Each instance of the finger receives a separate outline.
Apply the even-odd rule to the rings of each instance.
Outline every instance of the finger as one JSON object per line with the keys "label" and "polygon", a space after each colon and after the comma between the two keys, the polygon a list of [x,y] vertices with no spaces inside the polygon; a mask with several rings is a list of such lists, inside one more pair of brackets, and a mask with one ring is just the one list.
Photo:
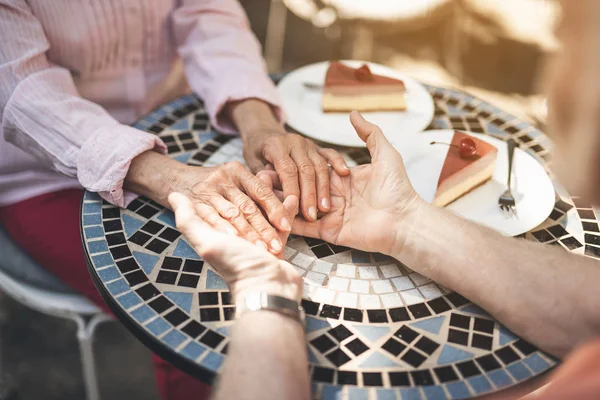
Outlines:
{"label": "finger", "polygon": [[248,166],[248,167],[251,171],[255,173],[264,169],[265,169],[265,164],[259,159],[255,157],[244,157]]}
{"label": "finger", "polygon": [[292,233],[296,235],[303,236],[320,239],[320,233],[321,221],[309,221],[299,216],[295,218],[293,225]]}
{"label": "finger", "polygon": [[379,127],[369,122],[357,111],[352,111],[350,114],[350,120],[354,128],[360,137],[366,144],[373,161],[374,162],[382,160],[391,155],[398,156],[399,154],[388,141]]}
{"label": "finger", "polygon": [[[267,245],[263,242],[261,236],[256,231],[248,222],[245,217],[240,211],[237,206],[220,195],[214,195],[209,200],[211,204],[223,218],[227,220],[237,231],[239,236],[266,249]],[[238,189],[234,186],[230,186],[229,190]],[[224,188],[224,192],[229,189]]]}
{"label": "finger", "polygon": [[274,166],[270,163],[268,163],[265,167],[266,170],[270,170],[275,171],[275,170]]}
{"label": "finger", "polygon": [[286,197],[291,195],[300,196],[300,188],[296,164],[288,154],[279,148],[272,147],[267,149],[265,152],[265,158],[267,158],[274,167],[280,179],[285,196]]}
{"label": "finger", "polygon": [[[242,213],[245,219],[257,233],[264,243],[266,243],[270,251],[274,253],[278,253],[283,249],[283,245],[278,236],[276,231],[267,220],[260,211],[258,207],[253,200],[237,188],[233,188],[228,190],[226,195],[230,201],[236,205]],[[285,210],[280,202],[283,215],[285,216]],[[265,183],[259,182],[263,185]],[[276,198],[271,192],[272,196]]]}
{"label": "finger", "polygon": [[261,179],[265,179],[265,176],[269,178],[271,182],[271,187],[275,189],[280,190],[282,189],[281,182],[277,173],[275,170],[270,170],[266,169],[268,170],[259,171],[256,176],[260,178]]}
{"label": "finger", "polygon": [[[292,149],[291,156],[297,167],[299,172],[300,191],[300,203],[303,216],[310,220],[316,220],[318,216],[317,205],[317,196],[315,170],[312,162],[303,148]],[[287,197],[285,190],[285,181],[284,184],[284,195]]]}
{"label": "finger", "polygon": [[350,168],[340,153],[333,149],[319,148],[318,151],[321,156],[329,163],[337,174],[341,176],[347,176],[350,172]]}
{"label": "finger", "polygon": [[269,189],[273,190],[273,181],[270,175],[267,171],[264,171],[264,173],[260,173],[263,171],[259,171],[256,176],[262,181],[269,187]]}
{"label": "finger", "polygon": [[[292,221],[297,214],[299,206],[299,199],[295,196],[292,195],[287,197],[283,202],[284,207],[288,216]],[[278,234],[281,242],[285,245],[290,234],[290,232],[286,231],[279,231]],[[283,256],[283,251],[279,255],[281,259]]]}
{"label": "finger", "polygon": [[220,232],[225,233],[232,235],[238,235],[238,231],[227,221],[221,217],[219,213],[211,206],[204,203],[195,203],[194,208],[199,217],[209,225],[215,229]]}
{"label": "finger", "polygon": [[309,156],[313,164],[315,172],[316,187],[318,203],[318,209],[323,212],[329,211],[330,207],[330,192],[329,167],[327,161],[316,151],[316,147],[314,150],[309,152]]}

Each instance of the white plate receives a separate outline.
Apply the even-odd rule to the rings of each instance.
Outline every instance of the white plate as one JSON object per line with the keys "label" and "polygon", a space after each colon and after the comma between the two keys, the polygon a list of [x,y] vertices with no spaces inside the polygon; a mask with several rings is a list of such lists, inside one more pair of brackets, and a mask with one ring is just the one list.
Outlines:
{"label": "white plate", "polygon": [[[342,146],[355,147],[366,147],[349,122],[349,113],[324,113],[321,106],[322,90],[318,89],[308,89],[303,85],[306,83],[322,85],[330,62],[322,62],[303,67],[288,74],[280,81],[278,88],[288,119],[288,124],[298,132],[317,140]],[[405,83],[407,111],[379,112],[364,112],[365,119],[380,126],[384,133],[390,140],[399,141],[411,140],[413,136],[427,128],[434,115],[434,104],[431,96],[425,87],[413,79],[388,67],[366,62],[373,73],[400,79]],[[357,68],[366,63],[361,61],[341,61],[345,64]]]}
{"label": "white plate", "polygon": [[[508,173],[507,147],[505,142],[489,136],[467,133],[495,145],[498,149],[497,163],[492,179],[448,205],[447,209],[469,220],[491,228],[509,236],[515,236],[530,231],[546,220],[552,211],[555,203],[555,191],[551,180],[540,163],[521,149],[515,149],[513,166],[512,192],[516,202],[517,218],[512,217],[498,208],[498,198],[505,191]],[[429,203],[433,200],[441,170],[448,148],[443,145],[430,145],[431,140],[450,144],[454,130],[433,130],[418,135],[419,140],[409,145],[393,144],[403,156],[409,178],[418,194]]]}

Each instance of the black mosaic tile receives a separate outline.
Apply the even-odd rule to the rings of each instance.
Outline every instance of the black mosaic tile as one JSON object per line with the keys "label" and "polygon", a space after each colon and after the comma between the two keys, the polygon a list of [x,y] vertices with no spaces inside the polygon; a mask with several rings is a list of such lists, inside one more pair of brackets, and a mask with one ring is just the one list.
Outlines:
{"label": "black mosaic tile", "polygon": [[564,213],[559,210],[555,209],[554,209],[549,216],[549,218],[555,221],[563,217],[564,215]]}
{"label": "black mosaic tile", "polygon": [[586,245],[585,248],[585,254],[592,257],[596,258],[600,258],[600,248],[598,247]]}
{"label": "black mosaic tile", "polygon": [[491,336],[479,335],[481,334],[474,333],[472,336],[471,342],[471,346],[474,347],[487,350],[491,350],[492,349],[492,345],[493,339]]}
{"label": "black mosaic tile", "polygon": [[206,327],[205,327],[196,321],[192,320],[190,322],[181,328],[182,331],[189,336],[194,339],[201,335],[206,329]]}
{"label": "black mosaic tile", "polygon": [[479,111],[477,115],[481,117],[486,119],[490,117],[492,115],[488,112],[483,110],[481,111]]}
{"label": "black mosaic tile", "polygon": [[395,322],[406,321],[411,319],[410,315],[405,307],[400,307],[398,308],[393,308],[388,310],[391,320]]}
{"label": "black mosaic tile", "polygon": [[112,208],[103,208],[102,211],[102,217],[103,219],[107,219],[120,218],[120,208],[114,207],[110,207]]}
{"label": "black mosaic tile", "polygon": [[230,292],[221,292],[221,304],[226,305],[228,305],[233,304],[231,294]]}
{"label": "black mosaic tile", "polygon": [[432,300],[428,302],[427,303],[432,310],[437,314],[440,314],[445,312],[451,309],[450,305],[445,301],[443,297],[439,297],[439,298]]}
{"label": "black mosaic tile", "polygon": [[338,319],[340,317],[341,311],[341,307],[334,306],[332,305],[324,304],[320,314],[321,317],[328,318]]}
{"label": "black mosaic tile", "polygon": [[302,301],[301,299],[301,304],[306,314],[316,316],[318,312],[319,307],[319,303],[317,303],[307,300],[303,299]]}
{"label": "black mosaic tile", "polygon": [[592,209],[578,209],[577,211],[581,219],[597,220],[594,212]]}
{"label": "black mosaic tile", "polygon": [[386,310],[382,309],[377,310],[373,309],[367,310],[367,312],[368,317],[370,323],[383,323],[388,322]]}
{"label": "black mosaic tile", "polygon": [[178,134],[178,137],[180,141],[188,140],[193,139],[193,138],[192,134],[188,131],[186,132],[182,132]]}
{"label": "black mosaic tile", "polygon": [[475,359],[477,363],[483,370],[487,372],[495,370],[501,368],[501,365],[494,356],[493,354],[488,354],[483,356]]}
{"label": "black mosaic tile", "polygon": [[378,372],[363,372],[362,374],[364,387],[365,386],[373,386],[378,387],[383,385],[382,374]]}
{"label": "black mosaic tile", "polygon": [[347,321],[360,322],[362,322],[363,318],[363,310],[356,309],[350,308],[344,308],[343,315],[343,319]]}
{"label": "black mosaic tile", "polygon": [[406,345],[400,342],[393,338],[390,338],[387,342],[382,345],[382,349],[383,349],[392,354],[397,357],[406,347]]}
{"label": "black mosaic tile", "polygon": [[153,284],[149,283],[137,289],[136,292],[143,300],[148,300],[160,294],[160,292]]}
{"label": "black mosaic tile", "polygon": [[412,349],[408,349],[402,356],[401,359],[405,362],[414,367],[419,367],[426,359],[426,357]]}
{"label": "black mosaic tile", "polygon": [[329,247],[327,244],[323,244],[311,248],[311,251],[314,253],[316,257],[321,258],[327,257],[333,255],[334,253]]}
{"label": "black mosaic tile", "polygon": [[173,124],[176,121],[169,117],[163,117],[162,119],[157,122],[161,124],[163,125],[168,126],[169,126]]}
{"label": "black mosaic tile", "polygon": [[145,247],[145,248],[154,252],[158,254],[161,254],[169,245],[169,243],[163,241],[158,239],[154,239],[148,243]]}
{"label": "black mosaic tile", "polygon": [[457,308],[469,303],[469,300],[468,300],[459,294],[455,292],[454,292],[447,295],[446,294],[446,299]]}
{"label": "black mosaic tile", "polygon": [[409,376],[407,372],[389,372],[389,378],[391,386],[410,386]]}
{"label": "black mosaic tile", "polygon": [[132,255],[127,245],[123,245],[119,246],[110,248],[110,251],[112,255],[114,260],[118,260],[127,257],[131,257]]}
{"label": "black mosaic tile", "polygon": [[176,272],[166,271],[159,271],[156,280],[157,283],[166,284],[175,284],[178,275]]}
{"label": "black mosaic tile", "polygon": [[198,274],[202,272],[204,261],[186,259],[184,263],[183,270],[185,272],[198,273]]}
{"label": "black mosaic tile", "polygon": [[329,244],[329,247],[333,250],[335,254],[337,254],[350,250],[350,248],[342,246],[332,245],[334,244]]}
{"label": "black mosaic tile", "polygon": [[533,232],[532,231],[532,235],[536,238],[537,241],[544,243],[553,240],[554,238],[549,232],[544,229]]}
{"label": "black mosaic tile", "polygon": [[539,153],[545,150],[541,145],[537,144],[530,147],[528,148],[530,149],[537,153]]}
{"label": "black mosaic tile", "polygon": [[470,328],[470,324],[471,318],[467,316],[461,314],[453,313],[451,315],[450,322],[450,326],[459,327],[459,328],[468,329]]}
{"label": "black mosaic tile", "polygon": [[223,307],[224,319],[227,320],[234,320],[235,318],[235,307]]}
{"label": "black mosaic tile", "polygon": [[214,141],[221,144],[224,144],[231,140],[231,137],[226,135],[218,135],[212,139],[214,140]]}
{"label": "black mosaic tile", "polygon": [[425,336],[423,336],[416,342],[415,347],[430,355],[441,345],[439,344]]}
{"label": "black mosaic tile", "polygon": [[337,374],[337,383],[340,385],[357,385],[357,373],[354,371],[338,371]]}
{"label": "black mosaic tile", "polygon": [[201,276],[197,275],[182,273],[179,278],[178,283],[177,281],[177,286],[183,287],[196,288],[198,284],[200,277]]}
{"label": "black mosaic tile", "polygon": [[126,239],[123,233],[119,232],[117,233],[107,234],[105,237],[107,241],[108,246],[112,246],[124,243],[126,243]]}
{"label": "black mosaic tile", "polygon": [[155,234],[159,232],[164,226],[154,221],[149,221],[140,228],[140,229],[150,234]]}
{"label": "black mosaic tile", "polygon": [[582,221],[582,226],[584,231],[591,232],[600,232],[600,230],[597,222],[594,222]]}
{"label": "black mosaic tile", "polygon": [[453,329],[449,329],[448,334],[448,342],[453,343],[460,344],[466,346],[468,346],[468,336],[469,336],[468,332],[461,331]]}
{"label": "black mosaic tile", "polygon": [[157,134],[163,131],[164,129],[163,127],[156,125],[154,125],[147,128],[146,127],[146,131]]}
{"label": "black mosaic tile", "polygon": [[573,205],[570,204],[566,202],[561,199],[557,199],[559,200],[555,203],[555,208],[560,210],[564,213],[568,212],[569,210],[573,208]]}
{"label": "black mosaic tile", "polygon": [[474,362],[470,360],[462,362],[460,362],[455,364],[456,368],[458,369],[460,373],[465,379],[474,376],[481,374],[481,372]]}
{"label": "black mosaic tile", "polygon": [[369,349],[369,347],[363,343],[360,339],[356,338],[355,339],[345,344],[345,347],[349,350],[356,356],[358,356],[363,353]]}
{"label": "black mosaic tile", "polygon": [[165,297],[164,296],[160,296],[155,299],[149,303],[149,306],[159,313],[159,314],[167,310],[173,306],[173,303]]}
{"label": "black mosaic tile", "polygon": [[200,338],[200,342],[207,345],[213,349],[217,347],[225,338],[225,337],[216,332],[209,330]]}
{"label": "black mosaic tile", "polygon": [[136,210],[145,204],[145,203],[140,200],[141,199],[135,198],[127,207],[127,209],[131,211],[135,211]]}
{"label": "black mosaic tile", "polygon": [[435,383],[432,375],[430,371],[428,370],[416,370],[410,372],[413,382],[415,386],[425,386],[432,385]]}
{"label": "black mosaic tile", "polygon": [[322,334],[316,338],[310,341],[310,342],[313,346],[314,347],[322,353],[325,353],[331,349],[336,346],[335,342],[325,334]]}
{"label": "black mosaic tile", "polygon": [[442,366],[444,367],[433,368],[434,372],[440,382],[443,383],[458,380],[458,376],[452,366]]}
{"label": "black mosaic tile", "polygon": [[505,121],[499,118],[496,118],[492,120],[491,119],[490,123],[500,127],[501,126],[505,124]]}
{"label": "black mosaic tile", "polygon": [[181,234],[180,232],[174,229],[170,228],[166,228],[159,236],[161,238],[171,242],[175,241]]}
{"label": "black mosaic tile", "polygon": [[339,367],[347,363],[347,362],[351,360],[351,359],[342,349],[338,348],[325,355],[327,356],[325,357],[331,361],[335,366]]}
{"label": "black mosaic tile", "polygon": [[455,107],[459,104],[459,101],[454,98],[449,98],[446,102],[446,104],[450,106]]}
{"label": "black mosaic tile", "polygon": [[219,321],[220,319],[220,314],[218,306],[213,308],[201,308],[200,311],[200,321],[205,322]]}
{"label": "black mosaic tile", "polygon": [[176,308],[164,316],[165,319],[174,326],[178,326],[179,325],[183,322],[188,320],[189,318],[184,312],[179,309]]}
{"label": "black mosaic tile", "polygon": [[169,270],[178,271],[181,269],[182,259],[177,257],[172,257],[166,256],[163,260],[163,261],[160,268],[162,270]]}
{"label": "black mosaic tile", "polygon": [[197,143],[193,141],[188,141],[190,142],[186,142],[182,143],[182,146],[185,151],[189,151],[197,149],[199,147]]}
{"label": "black mosaic tile", "polygon": [[174,136],[170,135],[161,135],[160,138],[165,144],[168,144],[176,142],[176,140]]}
{"label": "black mosaic tile", "polygon": [[519,132],[521,130],[515,126],[507,126],[509,127],[505,127],[503,130],[511,134],[514,134]]}
{"label": "black mosaic tile", "polygon": [[200,292],[198,293],[199,305],[202,306],[206,306],[217,305],[219,304],[218,293],[219,292]]}
{"label": "black mosaic tile", "polygon": [[571,236],[560,240],[562,244],[570,250],[573,250],[579,248],[583,246],[578,240]]}
{"label": "black mosaic tile", "polygon": [[105,232],[112,232],[119,231],[123,230],[120,218],[116,220],[107,220],[103,221],[103,224]]}
{"label": "black mosaic tile", "polygon": [[203,147],[203,150],[207,152],[212,153],[216,152],[219,148],[219,147],[213,144],[209,143]]}
{"label": "black mosaic tile", "polygon": [[139,267],[137,263],[133,257],[127,259],[121,260],[116,262],[118,268],[120,272],[124,274],[130,272],[134,270],[139,269]]}
{"label": "black mosaic tile", "polygon": [[129,241],[136,244],[140,246],[144,246],[151,238],[151,236],[143,232],[139,231],[135,233],[129,238]]}
{"label": "black mosaic tile", "polygon": [[395,336],[407,343],[412,343],[419,335],[419,333],[408,327],[409,326],[403,325],[399,330],[394,333]]}
{"label": "black mosaic tile", "polygon": [[493,334],[494,330],[495,322],[492,320],[480,318],[475,318],[474,326],[474,330],[485,333],[492,334]]}
{"label": "black mosaic tile", "polygon": [[131,272],[123,276],[125,277],[131,287],[133,287],[143,282],[148,280],[147,276],[140,270],[139,270]]}
{"label": "black mosaic tile", "polygon": [[508,365],[520,359],[520,357],[510,346],[506,346],[502,348],[494,351],[494,354],[506,365]]}
{"label": "black mosaic tile", "polygon": [[305,237],[304,236],[304,240],[309,247],[313,247],[318,245],[326,243],[326,242],[320,239]]}
{"label": "black mosaic tile", "polygon": [[568,235],[568,232],[560,225],[555,225],[548,228],[547,229],[553,236],[557,238],[562,238],[560,237],[564,236]]}
{"label": "black mosaic tile", "polygon": [[341,324],[336,327],[332,329],[331,329],[327,332],[335,339],[339,342],[340,342],[353,335],[353,333],[347,328],[342,324]]}
{"label": "black mosaic tile", "polygon": [[526,356],[531,354],[538,350],[531,344],[522,339],[520,339],[513,344],[520,352]]}
{"label": "black mosaic tile", "polygon": [[427,307],[424,303],[419,303],[421,304],[416,304],[408,306],[408,308],[412,314],[415,319],[423,318],[431,315],[431,313]]}
{"label": "black mosaic tile", "polygon": [[173,143],[168,145],[167,146],[167,150],[168,154],[172,154],[180,152],[181,150],[178,144],[177,143]]}
{"label": "black mosaic tile", "polygon": [[200,152],[198,152],[191,158],[201,163],[205,162],[210,156],[210,155]]}
{"label": "black mosaic tile", "polygon": [[320,382],[329,383],[333,383],[334,377],[334,370],[330,368],[321,367],[317,367],[315,366],[313,370],[313,375],[312,373],[313,380]]}
{"label": "black mosaic tile", "polygon": [[151,206],[147,205],[146,205],[141,208],[135,211],[138,214],[148,219],[152,217],[156,214],[157,214],[159,210]]}
{"label": "black mosaic tile", "polygon": [[590,244],[598,246],[599,244],[600,246],[600,235],[586,234],[585,233],[584,238],[586,244]]}
{"label": "black mosaic tile", "polygon": [[221,350],[221,352],[222,354],[227,355],[228,351],[228,344],[226,344]]}

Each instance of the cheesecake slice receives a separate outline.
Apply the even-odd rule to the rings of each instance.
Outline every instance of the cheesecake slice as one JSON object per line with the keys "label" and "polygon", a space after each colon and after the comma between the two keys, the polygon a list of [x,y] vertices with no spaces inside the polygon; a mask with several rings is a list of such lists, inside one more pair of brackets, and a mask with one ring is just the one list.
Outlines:
{"label": "cheesecake slice", "polygon": [[322,106],[323,112],[348,112],[354,110],[365,112],[370,111],[402,111],[406,109],[405,96],[406,89],[404,83],[397,79],[373,74],[366,64],[357,69],[345,65],[339,62],[331,62],[327,71],[323,91]]}
{"label": "cheesecake slice", "polygon": [[[496,161],[498,151],[496,147],[489,143],[467,134],[455,131],[454,135],[441,171],[433,204],[442,207],[447,205],[459,198],[490,179],[494,172]],[[463,151],[467,142],[471,148],[474,145],[473,153]]]}

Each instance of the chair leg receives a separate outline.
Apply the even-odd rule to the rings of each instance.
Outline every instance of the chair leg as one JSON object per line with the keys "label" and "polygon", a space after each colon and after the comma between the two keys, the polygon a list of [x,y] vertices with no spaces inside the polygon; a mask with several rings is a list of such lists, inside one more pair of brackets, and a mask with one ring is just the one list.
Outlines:
{"label": "chair leg", "polygon": [[78,315],[73,318],[77,324],[77,338],[79,343],[81,355],[81,360],[83,375],[87,398],[89,400],[99,400],[100,396],[95,368],[95,363],[93,349],[93,340],[95,329],[100,323],[112,320],[107,314],[96,314],[87,321],[81,316]]}
{"label": "chair leg", "polygon": [[270,73],[276,73],[281,72],[286,28],[287,12],[287,8],[283,1],[284,0],[271,0],[267,25],[267,32],[265,44],[265,58],[267,63],[268,69]]}

